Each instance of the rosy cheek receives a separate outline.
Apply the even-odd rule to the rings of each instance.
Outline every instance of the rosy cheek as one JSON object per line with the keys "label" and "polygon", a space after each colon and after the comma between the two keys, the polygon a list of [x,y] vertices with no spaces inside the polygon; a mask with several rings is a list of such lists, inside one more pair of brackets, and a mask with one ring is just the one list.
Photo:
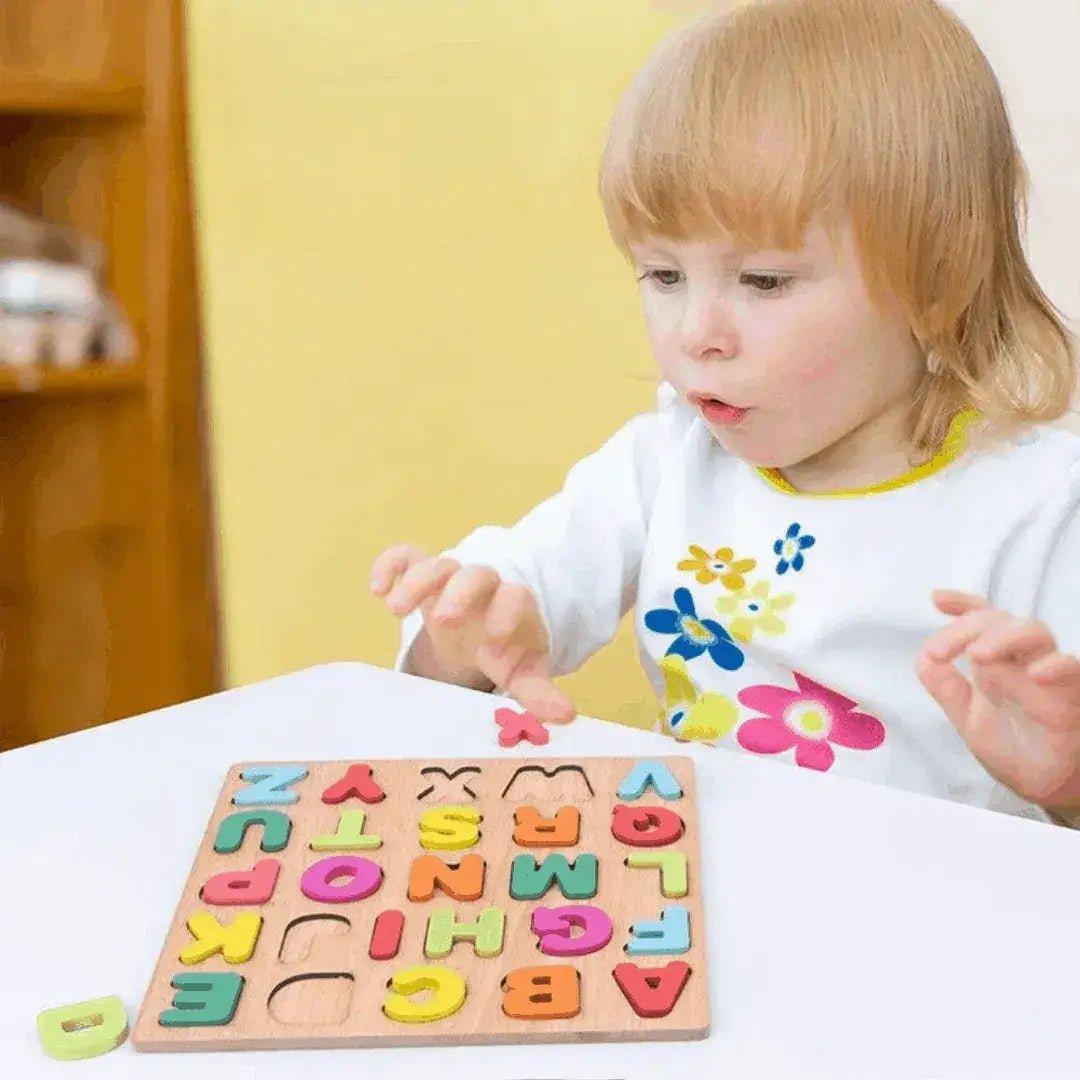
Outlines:
{"label": "rosy cheek", "polygon": [[828,380],[836,375],[839,366],[833,358],[827,356],[801,366],[797,373],[799,381],[806,383]]}

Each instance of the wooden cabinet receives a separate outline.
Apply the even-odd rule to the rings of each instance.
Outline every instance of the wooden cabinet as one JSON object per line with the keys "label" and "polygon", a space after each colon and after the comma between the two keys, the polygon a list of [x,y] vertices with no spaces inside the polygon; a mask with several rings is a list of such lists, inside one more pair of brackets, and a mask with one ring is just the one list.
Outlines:
{"label": "wooden cabinet", "polygon": [[0,197],[30,212],[72,225],[106,245],[110,288],[132,322],[139,344],[138,360],[128,365],[95,364],[78,370],[0,368],[0,749],[16,746],[212,692],[220,686],[215,576],[187,153],[180,0],[0,0]]}

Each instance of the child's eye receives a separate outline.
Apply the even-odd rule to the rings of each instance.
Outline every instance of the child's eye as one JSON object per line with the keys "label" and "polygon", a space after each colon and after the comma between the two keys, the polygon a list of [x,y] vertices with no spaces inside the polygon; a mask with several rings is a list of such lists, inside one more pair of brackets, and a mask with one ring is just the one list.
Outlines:
{"label": "child's eye", "polygon": [[775,274],[757,274],[749,273],[742,275],[741,280],[752,285],[757,291],[765,295],[776,295],[785,291],[794,278]]}
{"label": "child's eye", "polygon": [[[763,274],[747,273],[740,276],[740,281],[751,286],[759,295],[774,296],[783,293],[793,281],[793,277],[776,274]],[[662,291],[668,291],[677,285],[682,273],[674,270],[654,269],[641,274],[637,280],[650,280]],[[667,280],[661,275],[671,275],[676,280]]]}
{"label": "child's eye", "polygon": [[[650,280],[660,287],[662,291],[665,291],[678,283],[677,279],[680,277],[680,272],[672,270],[655,269],[647,271],[638,277],[637,281]],[[677,281],[671,281],[663,280],[659,275],[674,275]]]}

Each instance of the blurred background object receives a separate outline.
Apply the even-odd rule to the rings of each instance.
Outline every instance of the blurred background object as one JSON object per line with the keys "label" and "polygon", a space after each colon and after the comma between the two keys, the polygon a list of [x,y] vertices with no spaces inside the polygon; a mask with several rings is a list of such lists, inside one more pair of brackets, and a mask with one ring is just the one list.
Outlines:
{"label": "blurred background object", "polygon": [[220,686],[211,520],[185,127],[180,4],[174,0],[0,0],[0,463],[0,747],[8,748],[207,693]]}
{"label": "blurred background object", "polygon": [[48,362],[67,369],[91,361],[126,362],[134,358],[136,341],[116,301],[106,293],[104,280],[105,258],[103,247],[74,233],[0,203],[0,364],[26,365]]}

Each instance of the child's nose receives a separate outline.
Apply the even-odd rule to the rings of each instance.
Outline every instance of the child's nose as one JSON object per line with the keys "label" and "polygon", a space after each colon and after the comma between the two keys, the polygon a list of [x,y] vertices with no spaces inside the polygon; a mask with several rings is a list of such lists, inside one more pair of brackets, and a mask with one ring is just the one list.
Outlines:
{"label": "child's nose", "polygon": [[682,346],[687,356],[699,360],[715,360],[731,358],[737,352],[737,334],[728,305],[722,298],[714,296],[688,300],[680,331]]}

